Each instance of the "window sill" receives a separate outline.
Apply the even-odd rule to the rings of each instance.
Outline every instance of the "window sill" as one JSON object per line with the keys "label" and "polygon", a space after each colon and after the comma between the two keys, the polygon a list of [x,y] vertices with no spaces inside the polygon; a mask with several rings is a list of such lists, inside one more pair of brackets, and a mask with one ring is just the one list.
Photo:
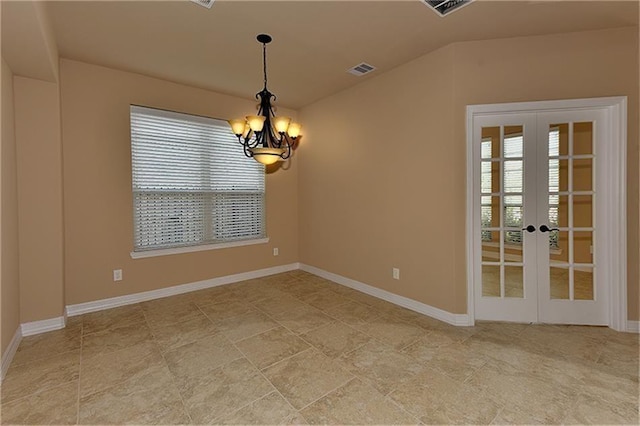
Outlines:
{"label": "window sill", "polygon": [[170,255],[204,251],[252,245],[269,243],[269,238],[261,238],[259,239],[244,240],[224,243],[192,246],[172,248],[133,252],[130,253],[131,258],[135,259]]}

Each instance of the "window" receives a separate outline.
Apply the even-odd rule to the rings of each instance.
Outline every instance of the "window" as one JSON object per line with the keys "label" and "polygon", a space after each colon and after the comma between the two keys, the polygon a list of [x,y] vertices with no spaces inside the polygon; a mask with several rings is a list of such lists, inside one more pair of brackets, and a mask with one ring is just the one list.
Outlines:
{"label": "window", "polygon": [[264,211],[265,197],[264,166],[244,156],[235,136],[231,133],[226,122],[214,119],[136,106],[131,106],[131,131],[132,175],[134,210],[134,252],[244,241],[265,238],[265,226]]}
{"label": "window", "polygon": [[[503,215],[505,227],[521,227],[523,216],[523,161],[519,161],[523,156],[523,134],[515,134],[504,137],[504,157],[518,161],[503,161],[504,173],[504,180]],[[549,188],[552,193],[549,197],[549,222],[552,227],[558,225],[559,197],[560,166],[558,158],[559,154],[560,135],[559,128],[555,127],[549,130]],[[484,160],[481,164],[481,193],[486,194],[492,193],[492,182],[493,178],[492,163]],[[481,198],[481,219],[483,227],[492,227],[492,197],[484,194]],[[492,159],[492,138],[482,138],[481,145],[481,159]],[[518,231],[505,231],[505,244],[522,245],[522,233]],[[558,248],[558,232],[553,230],[550,234],[550,247]],[[492,242],[492,230],[483,230],[481,236],[484,242]]]}

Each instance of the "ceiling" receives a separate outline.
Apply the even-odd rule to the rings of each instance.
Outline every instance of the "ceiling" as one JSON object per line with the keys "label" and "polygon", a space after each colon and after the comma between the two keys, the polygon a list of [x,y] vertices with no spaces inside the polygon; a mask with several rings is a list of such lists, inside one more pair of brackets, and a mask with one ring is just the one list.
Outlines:
{"label": "ceiling", "polygon": [[[187,0],[177,1],[91,1],[47,2],[44,9],[50,20],[60,56],[161,78],[250,99],[262,86],[261,46],[254,38],[259,33],[269,33],[274,39],[268,48],[269,89],[278,95],[278,102],[283,106],[299,108],[453,42],[580,31],[638,25],[638,1],[499,1],[479,0],[443,18],[417,0],[373,1],[267,1],[217,0],[210,10]],[[345,71],[360,62],[366,62],[378,68],[370,75],[357,78]]]}

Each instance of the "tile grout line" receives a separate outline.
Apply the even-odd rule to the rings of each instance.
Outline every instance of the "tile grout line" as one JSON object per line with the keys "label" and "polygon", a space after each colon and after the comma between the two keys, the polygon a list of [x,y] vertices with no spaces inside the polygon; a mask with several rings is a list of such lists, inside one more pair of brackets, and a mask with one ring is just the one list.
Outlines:
{"label": "tile grout line", "polygon": [[79,425],[80,423],[80,416],[81,394],[82,365],[84,348],[84,318],[82,325],[80,328],[80,355],[78,377],[78,390],[76,412],[76,424]]}
{"label": "tile grout line", "polygon": [[[167,361],[165,357],[165,352],[162,351],[148,319],[143,310],[143,316],[148,327],[151,332],[153,342],[156,346],[158,350],[163,361],[164,366],[167,370],[176,391],[179,397],[182,404],[183,409],[187,416],[189,420],[189,424],[194,424],[193,420],[185,402],[182,394],[176,382],[176,379],[170,369]],[[199,310],[200,308],[196,306]]]}
{"label": "tile grout line", "polygon": [[[289,401],[277,388],[264,374],[261,369],[260,369],[240,350],[233,341],[232,344],[244,357],[258,372],[263,379],[266,380],[273,389],[276,392],[280,395],[294,411],[299,412]],[[262,397],[248,403],[244,406],[239,408],[238,410],[262,398]],[[274,391],[267,393],[267,395],[273,392]],[[290,356],[286,359],[291,358]],[[298,354],[294,354],[294,356]],[[267,368],[269,367],[264,367]]]}

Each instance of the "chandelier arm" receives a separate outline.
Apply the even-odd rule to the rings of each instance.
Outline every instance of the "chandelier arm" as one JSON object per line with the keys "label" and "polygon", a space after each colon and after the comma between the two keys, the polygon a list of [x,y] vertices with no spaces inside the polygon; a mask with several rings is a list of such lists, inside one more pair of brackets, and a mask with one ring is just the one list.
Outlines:
{"label": "chandelier arm", "polygon": [[285,142],[287,148],[286,151],[281,154],[280,157],[284,160],[288,159],[291,155],[291,145],[289,142],[288,138],[286,136],[283,138]]}
{"label": "chandelier arm", "polygon": [[244,144],[243,147],[244,152],[245,156],[249,158],[253,157],[253,152],[252,152],[247,144]]}

